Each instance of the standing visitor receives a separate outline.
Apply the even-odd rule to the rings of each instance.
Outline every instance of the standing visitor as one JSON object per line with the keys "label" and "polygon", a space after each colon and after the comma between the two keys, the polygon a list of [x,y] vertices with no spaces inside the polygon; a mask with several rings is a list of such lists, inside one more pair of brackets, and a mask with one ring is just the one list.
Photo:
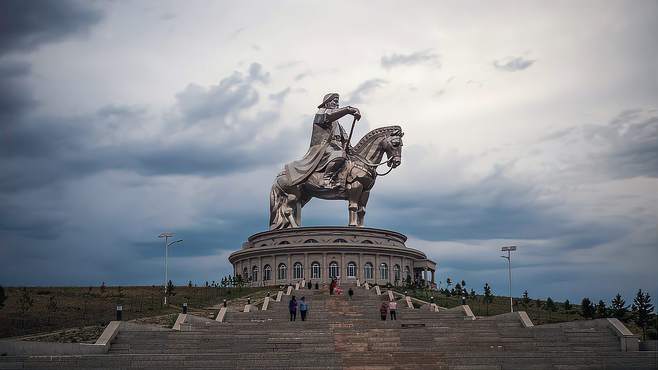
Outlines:
{"label": "standing visitor", "polygon": [[388,306],[390,314],[390,319],[392,320],[396,320],[396,317],[397,303],[394,299],[393,301],[390,301]]}
{"label": "standing visitor", "polygon": [[294,294],[289,302],[290,321],[295,321],[296,317],[297,307],[297,302],[295,297]]}
{"label": "standing visitor", "polygon": [[382,302],[382,304],[380,307],[380,312],[381,320],[384,321],[386,320],[388,313],[388,305],[386,302]]}
{"label": "standing visitor", "polygon": [[336,283],[334,279],[333,278],[329,286],[330,294],[331,295],[333,295],[334,294],[334,290],[336,285]]}
{"label": "standing visitor", "polygon": [[351,300],[353,295],[354,295],[354,292],[352,288],[350,287],[348,291],[348,295],[350,300]]}
{"label": "standing visitor", "polygon": [[307,314],[308,309],[308,305],[305,301],[305,297],[302,297],[300,303],[299,302],[299,307],[301,315],[301,320],[304,321],[305,321]]}

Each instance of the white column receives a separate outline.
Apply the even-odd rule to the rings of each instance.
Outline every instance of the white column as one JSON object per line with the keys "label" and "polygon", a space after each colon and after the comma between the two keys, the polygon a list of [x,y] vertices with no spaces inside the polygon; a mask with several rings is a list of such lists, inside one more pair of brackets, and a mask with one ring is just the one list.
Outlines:
{"label": "white column", "polygon": [[358,258],[358,263],[356,276],[358,280],[359,278],[361,282],[364,282],[363,276],[362,274],[363,270],[362,253],[359,253]]}
{"label": "white column", "polygon": [[262,263],[262,256],[259,256],[258,269],[258,276],[259,280],[257,285],[262,286],[264,286],[263,278]]}
{"label": "white column", "polygon": [[380,263],[380,256],[379,254],[375,254],[375,258],[374,275],[374,282],[377,283],[378,283]]}
{"label": "white column", "polygon": [[310,276],[311,271],[308,260],[308,253],[305,253],[304,256],[304,278],[306,281],[310,281],[311,279],[311,274]]}
{"label": "white column", "polygon": [[392,255],[389,255],[389,256],[388,277],[387,282],[393,284],[394,280],[394,273],[393,264]]}
{"label": "white column", "polygon": [[323,253],[322,258],[322,265],[321,278],[321,282],[328,282],[328,269],[326,261],[326,253]]}
{"label": "white column", "polygon": [[345,279],[345,278],[347,275],[347,271],[345,265],[345,254],[343,253],[341,253],[341,265],[339,270],[340,272],[341,280]]}

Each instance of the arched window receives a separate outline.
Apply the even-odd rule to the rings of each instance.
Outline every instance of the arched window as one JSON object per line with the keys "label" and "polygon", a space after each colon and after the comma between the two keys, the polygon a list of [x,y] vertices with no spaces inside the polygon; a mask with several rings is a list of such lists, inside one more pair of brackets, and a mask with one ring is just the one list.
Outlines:
{"label": "arched window", "polygon": [[253,266],[252,271],[252,281],[258,281],[258,268],[257,266]]}
{"label": "arched window", "polygon": [[280,242],[279,241],[278,245],[283,245],[290,244],[290,242],[285,240]]}
{"label": "arched window", "polygon": [[293,279],[301,279],[304,277],[303,274],[303,267],[301,263],[297,262],[293,265]]}
{"label": "arched window", "polygon": [[334,243],[346,243],[348,242],[344,239],[338,239],[334,240]]}
{"label": "arched window", "polygon": [[364,265],[364,279],[373,279],[373,265],[369,262]]}
{"label": "arched window", "polygon": [[330,263],[329,268],[329,277],[331,278],[335,278],[339,276],[340,276],[339,267],[337,262],[334,261]]}
{"label": "arched window", "polygon": [[284,263],[280,263],[278,267],[278,272],[277,279],[282,280],[288,279],[287,278],[287,267]]}
{"label": "arched window", "polygon": [[271,272],[272,270],[270,265],[268,264],[264,266],[263,273],[263,279],[264,281],[268,281],[271,280]]}
{"label": "arched window", "polygon": [[401,279],[401,275],[400,266],[397,264],[395,264],[394,267],[394,280],[396,281],[400,281]]}
{"label": "arched window", "polygon": [[373,244],[373,242],[369,240],[365,239],[367,240],[363,240],[362,243],[363,244]]}
{"label": "arched window", "polygon": [[320,279],[321,277],[321,271],[320,264],[317,262],[313,262],[311,266],[312,270],[312,278],[315,279]]}
{"label": "arched window", "polygon": [[388,280],[388,267],[386,263],[381,263],[380,266],[379,270],[380,274],[380,279],[384,280]]}
{"label": "arched window", "polygon": [[304,243],[318,243],[318,241],[314,239],[307,239],[309,240],[305,240]]}
{"label": "arched window", "polygon": [[356,276],[357,267],[355,263],[353,262],[349,262],[347,266],[347,277],[350,278],[355,278]]}

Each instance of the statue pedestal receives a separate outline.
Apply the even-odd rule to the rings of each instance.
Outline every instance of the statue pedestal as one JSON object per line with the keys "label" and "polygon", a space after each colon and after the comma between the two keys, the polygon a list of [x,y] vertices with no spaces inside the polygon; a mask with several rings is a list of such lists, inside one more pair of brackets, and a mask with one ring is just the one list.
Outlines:
{"label": "statue pedestal", "polygon": [[340,277],[342,283],[356,283],[357,279],[361,282],[383,285],[401,285],[408,279],[427,282],[433,281],[436,263],[428,259],[423,252],[406,246],[406,236],[394,231],[371,228],[337,227],[302,227],[268,231],[251,235],[239,251],[233,253],[228,257],[234,268],[234,274],[252,278],[250,285],[255,286],[264,286],[290,284],[304,279],[313,283],[329,283],[332,278]]}

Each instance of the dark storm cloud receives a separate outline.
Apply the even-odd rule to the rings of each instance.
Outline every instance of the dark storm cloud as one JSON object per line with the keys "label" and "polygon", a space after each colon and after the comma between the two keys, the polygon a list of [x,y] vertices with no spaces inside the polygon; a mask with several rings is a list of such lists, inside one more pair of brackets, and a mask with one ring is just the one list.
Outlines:
{"label": "dark storm cloud", "polygon": [[34,208],[26,209],[22,206],[10,205],[10,201],[7,199],[0,214],[0,231],[5,235],[12,235],[27,239],[48,240],[55,240],[59,235],[65,222],[61,217],[38,210]]}
{"label": "dark storm cloud", "polygon": [[66,0],[44,0],[38,1],[4,0],[0,2],[1,19],[0,24],[0,55],[15,51],[30,51],[46,43],[58,41],[70,36],[88,32],[90,28],[102,19],[102,12],[91,6],[89,2],[82,2]]}
{"label": "dark storm cloud", "polygon": [[[182,239],[181,248],[176,248],[175,255],[180,257],[213,255],[219,250],[228,250],[233,251],[238,250],[249,235],[261,231],[268,226],[265,211],[262,215],[233,213],[230,218],[219,212],[206,214],[205,219],[214,221],[221,219],[227,221],[220,229],[214,222],[190,228],[180,228],[176,230],[176,235]],[[164,247],[161,240],[145,240],[131,243],[138,254],[144,257],[157,257],[162,256]]]}
{"label": "dark storm cloud", "polygon": [[508,57],[503,59],[494,61],[493,66],[497,69],[503,71],[512,72],[524,70],[528,68],[534,64],[535,60],[526,59],[522,57]]}
{"label": "dark storm cloud", "polygon": [[[246,171],[256,167],[282,162],[293,147],[280,145],[284,138],[297,137],[301,138],[303,131],[282,131],[267,140],[249,140],[246,134],[235,135],[236,141],[228,141],[220,144],[204,143],[195,138],[182,139],[171,142],[163,142],[157,139],[147,139],[128,141],[112,145],[90,145],[98,140],[94,131],[76,132],[76,125],[56,129],[26,132],[22,135],[13,135],[11,142],[14,148],[20,148],[20,153],[13,152],[11,158],[0,159],[0,166],[7,175],[0,180],[0,191],[16,191],[49,185],[64,180],[76,179],[99,172],[109,170],[119,170],[132,171],[146,176],[177,175],[219,176],[240,171]],[[279,116],[275,113],[262,114],[258,122],[241,121],[245,126],[245,131],[254,134],[262,124],[276,120]],[[50,140],[48,136],[40,136],[40,134],[51,133]]]}
{"label": "dark storm cloud", "polygon": [[98,117],[106,119],[108,118],[125,119],[132,119],[137,118],[147,112],[144,107],[136,106],[124,106],[110,105],[99,109],[97,112]]}
{"label": "dark storm cloud", "polygon": [[[220,182],[229,180],[212,178],[230,174],[240,175],[263,166],[277,167],[272,176],[284,161],[301,154],[298,147],[281,143],[306,141],[309,127],[305,122],[292,129],[277,129],[273,123],[279,120],[279,107],[258,109],[259,89],[269,82],[269,75],[259,64],[252,64],[246,71],[231,73],[214,85],[189,87],[176,94],[176,104],[168,109],[164,120],[144,107],[136,105],[110,105],[88,114],[69,116],[39,115],[30,109],[38,106],[24,78],[29,72],[29,65],[0,63],[0,85],[11,87],[0,92],[0,100],[5,108],[2,113],[11,120],[2,120],[0,168],[0,202],[5,205],[0,210],[0,230],[6,234],[6,247],[0,251],[0,259],[43,270],[42,275],[29,275],[4,267],[0,279],[19,283],[48,281],[53,284],[80,283],[96,279],[109,281],[123,275],[134,284],[140,279],[152,280],[151,273],[140,273],[163,253],[160,244],[148,241],[152,233],[134,232],[138,236],[112,235],[112,241],[100,237],[105,232],[103,222],[117,226],[122,222],[104,219],[107,205],[93,201],[108,191],[130,198],[138,196],[150,177],[164,175],[180,175],[196,181],[201,177]],[[226,209],[219,204],[199,214],[194,227],[176,229],[188,244],[173,253],[178,258],[216,255],[218,248],[237,249],[248,234],[267,226],[267,213],[258,214]],[[139,199],[127,206],[128,213],[134,207],[150,208],[152,201]],[[76,268],[75,274],[61,275],[61,268],[82,264],[86,268]],[[75,195],[76,189],[89,193],[91,204],[85,205],[84,195]],[[87,211],[94,215],[91,220],[80,223]],[[105,184],[108,179],[113,184],[101,191],[98,184]],[[282,100],[285,90],[274,95]],[[56,263],[58,268],[41,265]],[[151,135],[141,133],[147,127]]]}
{"label": "dark storm cloud", "polygon": [[222,119],[232,112],[246,109],[255,105],[259,99],[258,93],[252,84],[256,82],[265,83],[269,82],[269,73],[263,72],[261,64],[251,63],[248,72],[245,76],[240,72],[235,72],[230,76],[221,80],[218,85],[206,88],[193,84],[189,85],[185,90],[177,94],[178,107],[188,123],[194,123],[209,118]]}
{"label": "dark storm cloud", "polygon": [[543,140],[564,143],[570,146],[579,145],[584,141],[591,150],[586,163],[571,163],[572,166],[585,166],[592,167],[596,170],[603,171],[615,178],[624,178],[640,176],[658,177],[658,115],[655,110],[631,109],[621,112],[607,124],[597,125],[585,125],[555,132],[546,136]]}
{"label": "dark storm cloud", "polygon": [[375,90],[380,88],[385,85],[388,81],[381,79],[370,79],[362,83],[353,91],[349,95],[348,103],[353,104],[357,104],[363,102],[365,97],[371,93]]}
{"label": "dark storm cloud", "polygon": [[[281,130],[268,135],[258,135],[279,117],[278,111],[261,111],[252,118],[241,118],[240,113],[254,106],[259,101],[255,85],[268,82],[269,75],[257,64],[252,64],[246,74],[236,72],[221,80],[218,85],[209,87],[189,86],[179,94],[176,108],[181,114],[173,128],[167,128],[167,135],[143,136],[129,134],[149,120],[147,109],[137,106],[107,106],[92,114],[73,117],[38,117],[27,113],[14,115],[11,122],[3,130],[3,143],[0,167],[6,175],[0,181],[0,190],[12,192],[44,186],[68,179],[75,179],[106,170],[126,170],[149,176],[178,174],[185,175],[217,176],[280,162],[295,147],[279,144],[286,138],[303,136],[301,124],[298,130]],[[198,134],[190,131],[202,124],[204,134],[203,141]],[[106,140],[118,134],[129,138],[118,140]]]}
{"label": "dark storm cloud", "polygon": [[609,171],[619,177],[632,177],[639,176],[658,177],[658,116],[654,111],[652,115],[641,110],[628,110],[621,113],[608,126],[585,126],[584,131],[585,137],[606,149],[604,153],[599,159],[607,164]]}
{"label": "dark storm cloud", "polygon": [[395,53],[381,57],[381,66],[386,69],[390,69],[394,67],[403,66],[408,66],[422,64],[430,64],[439,65],[439,55],[435,53],[430,49],[413,52],[409,54],[401,54]]}
{"label": "dark storm cloud", "polygon": [[385,227],[396,228],[421,239],[433,241],[444,241],[504,239],[555,239],[555,248],[585,249],[622,236],[623,231],[610,225],[576,222],[572,221],[569,216],[558,211],[557,204],[544,204],[540,199],[540,190],[534,186],[513,180],[505,168],[494,169],[491,175],[451,193],[433,193],[410,189],[406,191],[377,195],[377,208],[384,208],[377,211],[369,221]]}
{"label": "dark storm cloud", "polygon": [[0,117],[3,117],[0,121],[0,127],[6,127],[20,114],[36,104],[29,89],[23,83],[23,78],[29,74],[30,70],[30,65],[24,62],[0,61]]}

